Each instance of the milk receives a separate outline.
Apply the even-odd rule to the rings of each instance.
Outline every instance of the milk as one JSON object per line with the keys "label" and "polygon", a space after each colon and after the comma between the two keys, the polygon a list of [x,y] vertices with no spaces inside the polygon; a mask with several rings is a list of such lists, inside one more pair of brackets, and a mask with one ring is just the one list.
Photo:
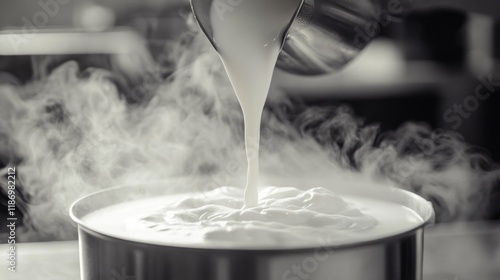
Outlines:
{"label": "milk", "polygon": [[258,158],[261,115],[270,85],[273,72],[287,28],[301,0],[216,0],[212,6],[211,15],[215,44],[242,108],[245,124],[245,141],[248,163],[247,185],[245,191],[235,187],[222,187],[206,193],[189,193],[138,200],[109,206],[91,213],[83,218],[83,225],[104,234],[133,241],[164,245],[204,248],[253,249],[308,248],[326,244],[331,245],[347,245],[384,238],[406,232],[424,224],[422,218],[411,209],[393,202],[352,195],[339,195],[326,188],[313,188],[306,191],[291,187],[269,187],[258,189],[259,164]]}
{"label": "milk", "polygon": [[320,239],[331,245],[343,245],[383,238],[408,231],[422,224],[423,219],[410,209],[396,203],[356,196],[340,196],[325,188],[313,188],[305,191],[290,187],[268,187],[258,190],[260,122],[276,62],[287,30],[302,0],[215,0],[212,5],[211,20],[215,44],[243,111],[245,126],[245,144],[248,163],[246,191],[233,187],[222,187],[207,193],[190,193],[145,199],[113,205],[93,212],[83,218],[84,225],[108,235],[140,242],[167,245],[206,248],[239,248],[256,249],[317,247]]}
{"label": "milk", "polygon": [[257,207],[243,209],[243,190],[235,187],[223,187],[207,193],[189,193],[160,197],[149,198],[118,204],[103,208],[89,214],[82,219],[84,225],[101,233],[128,240],[153,244],[200,248],[260,249],[309,248],[321,245],[347,245],[389,237],[409,231],[423,224],[423,219],[411,209],[393,202],[352,195],[339,195],[325,188],[313,188],[305,191],[290,187],[265,187],[260,190],[261,201]]}
{"label": "milk", "polygon": [[294,18],[296,12],[301,4],[301,0],[215,0],[212,4],[210,16],[214,42],[239,101],[244,115],[245,131],[245,143],[248,166],[245,193],[245,207],[255,207],[258,202],[259,154],[260,129],[261,117],[270,86],[274,69],[288,28]]}

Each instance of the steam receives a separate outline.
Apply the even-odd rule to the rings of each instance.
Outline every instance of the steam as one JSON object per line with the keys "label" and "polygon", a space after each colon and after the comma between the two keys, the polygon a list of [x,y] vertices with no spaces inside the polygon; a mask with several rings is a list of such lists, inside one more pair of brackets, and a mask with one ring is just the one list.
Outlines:
{"label": "steam", "polygon": [[[2,191],[7,189],[6,177],[7,167],[16,166],[18,171],[18,190],[22,188],[29,199],[23,233],[18,234],[23,241],[76,238],[76,231],[67,214],[70,204],[83,195],[120,184],[188,178],[220,185],[236,183],[242,186],[245,169],[242,116],[238,103],[218,57],[201,33],[188,32],[183,39],[168,45],[168,60],[176,58],[170,76],[147,92],[147,97],[134,95],[120,74],[106,70],[93,68],[81,69],[75,61],[69,61],[50,71],[40,71],[37,80],[22,86],[6,83],[0,84],[0,153],[2,160],[9,160],[0,171]],[[347,108],[297,108],[286,97],[270,103],[263,116],[261,167],[262,171],[279,178],[290,178],[297,174],[304,178],[321,177],[341,185],[347,173],[352,180],[375,180],[390,183],[415,192],[434,202],[440,221],[480,218],[484,211],[490,188],[499,181],[499,169],[485,156],[475,151],[455,135],[442,131],[432,131],[423,125],[410,123],[393,132],[381,134],[377,126],[367,126]],[[194,184],[185,186],[185,191],[199,191]],[[288,119],[285,113],[297,111],[297,116]]]}
{"label": "steam", "polygon": [[465,143],[460,135],[454,132],[439,130],[432,130],[423,124],[409,123],[392,132],[380,133],[377,126],[364,126],[363,122],[353,116],[349,109],[342,108],[335,110],[308,110],[299,120],[300,127],[305,134],[315,138],[320,145],[327,146],[332,159],[344,167],[379,179],[392,181],[398,186],[416,193],[433,202],[438,221],[449,221],[477,219],[482,218],[485,213],[491,188],[499,183],[500,175],[498,165],[492,162],[484,152]]}
{"label": "steam", "polygon": [[[74,226],[67,219],[68,208],[72,201],[88,193],[116,185],[166,179],[181,176],[208,175],[215,172],[222,159],[229,159],[238,148],[242,132],[232,133],[240,129],[242,119],[237,102],[225,77],[216,54],[212,53],[201,37],[193,37],[189,49],[183,52],[179,60],[178,70],[156,89],[154,96],[145,103],[132,105],[126,101],[136,98],[120,91],[113,81],[118,79],[113,73],[100,69],[79,69],[77,63],[70,61],[57,68],[47,76],[22,87],[5,84],[0,87],[0,133],[7,140],[3,152],[21,160],[17,165],[19,176],[18,186],[26,191],[30,197],[26,239],[74,238]],[[184,48],[186,42],[179,42],[178,48]],[[6,182],[2,182],[2,187],[6,188]],[[195,56],[196,61],[188,61]]]}

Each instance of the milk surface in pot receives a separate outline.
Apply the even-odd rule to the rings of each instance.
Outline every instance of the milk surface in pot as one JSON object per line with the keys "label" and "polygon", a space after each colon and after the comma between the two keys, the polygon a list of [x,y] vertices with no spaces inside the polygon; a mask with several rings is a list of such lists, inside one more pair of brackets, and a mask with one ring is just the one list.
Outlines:
{"label": "milk surface in pot", "polygon": [[84,223],[102,233],[128,240],[155,244],[207,248],[247,248],[254,249],[285,248],[299,248],[316,247],[325,243],[332,245],[347,245],[392,236],[414,229],[423,224],[423,219],[411,209],[393,202],[365,197],[348,195],[339,195],[325,188],[313,188],[305,191],[290,187],[268,187],[260,190],[261,199],[258,206],[244,209],[243,190],[233,187],[223,187],[207,193],[190,193],[144,199],[112,205],[98,210],[87,215],[82,219]]}

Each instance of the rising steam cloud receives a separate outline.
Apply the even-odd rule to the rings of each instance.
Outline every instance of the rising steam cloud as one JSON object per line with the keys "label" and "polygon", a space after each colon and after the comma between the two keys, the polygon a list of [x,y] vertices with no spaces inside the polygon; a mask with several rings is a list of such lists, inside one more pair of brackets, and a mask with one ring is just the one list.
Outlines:
{"label": "rising steam cloud", "polygon": [[[169,58],[176,57],[172,73],[162,82],[147,92],[147,98],[139,98],[124,87],[119,74],[102,69],[91,68],[83,69],[74,61],[67,62],[26,85],[21,86],[5,83],[0,85],[0,154],[2,159],[7,159],[6,166],[17,166],[19,179],[18,186],[23,189],[27,198],[25,226],[19,238],[26,240],[68,239],[76,237],[76,231],[67,214],[70,203],[88,193],[121,184],[163,180],[182,177],[191,178],[204,178],[219,185],[238,182],[246,170],[243,145],[243,122],[240,108],[218,57],[201,34],[190,32],[182,39],[168,46]],[[332,185],[342,183],[343,174],[355,174],[350,178],[366,178],[396,183],[400,187],[417,192],[435,203],[439,220],[445,221],[480,217],[491,187],[498,183],[499,172],[488,158],[474,151],[458,137],[450,133],[433,131],[422,125],[408,124],[393,132],[381,134],[376,126],[366,126],[347,108],[309,108],[299,110],[284,98],[269,105],[263,116],[261,169],[278,177],[289,177],[293,174],[331,178]],[[301,111],[293,119],[285,118],[284,111]],[[6,190],[5,176],[1,177],[2,190]],[[192,187],[185,185],[186,191],[193,191]],[[7,168],[0,170],[0,174],[5,175]]]}

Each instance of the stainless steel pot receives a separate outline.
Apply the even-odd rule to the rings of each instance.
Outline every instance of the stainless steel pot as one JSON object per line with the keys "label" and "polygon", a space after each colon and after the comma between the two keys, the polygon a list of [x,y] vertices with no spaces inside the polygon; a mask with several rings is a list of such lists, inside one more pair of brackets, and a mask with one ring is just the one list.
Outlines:
{"label": "stainless steel pot", "polygon": [[358,195],[362,194],[398,202],[416,211],[425,222],[411,230],[395,236],[363,243],[350,244],[342,246],[330,246],[327,241],[319,241],[317,246],[308,248],[271,250],[211,249],[190,248],[169,246],[167,241],[162,245],[142,243],[100,233],[99,228],[94,228],[81,220],[84,216],[96,210],[122,202],[168,194],[165,187],[157,184],[139,186],[119,187],[89,195],[74,203],[70,211],[71,218],[78,224],[81,271],[81,280],[202,280],[295,280],[314,279],[363,280],[422,280],[422,256],[424,227],[433,221],[434,213],[429,202],[414,194],[398,189],[375,190],[348,187],[340,193]]}

